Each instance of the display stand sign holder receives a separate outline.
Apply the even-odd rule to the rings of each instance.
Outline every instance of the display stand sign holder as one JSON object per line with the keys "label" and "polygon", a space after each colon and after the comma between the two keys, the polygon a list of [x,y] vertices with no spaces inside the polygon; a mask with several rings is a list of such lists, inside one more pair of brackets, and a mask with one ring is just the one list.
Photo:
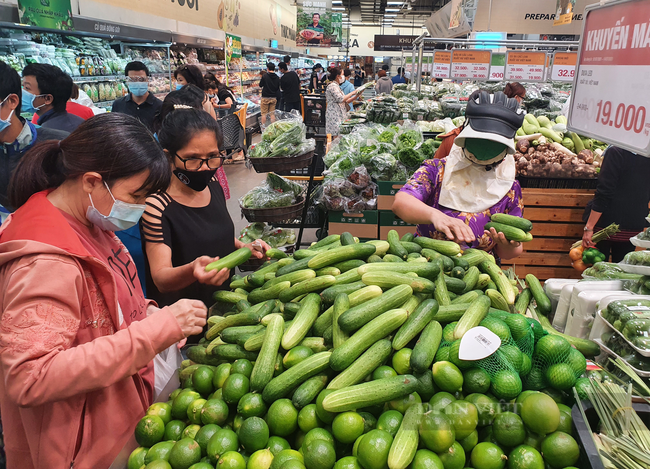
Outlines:
{"label": "display stand sign holder", "polygon": [[650,157],[650,122],[648,112],[650,104],[650,33],[647,28],[650,15],[650,0],[626,0],[604,4],[596,4],[586,7],[583,33],[580,42],[577,73],[575,73],[572,98],[567,128],[581,135],[594,138],[644,156]]}
{"label": "display stand sign holder", "polygon": [[551,81],[562,81],[571,82],[574,80],[578,57],[577,52],[562,52],[556,51],[553,56],[553,63],[551,69]]}
{"label": "display stand sign holder", "polygon": [[538,51],[507,51],[506,56],[506,63],[504,76],[505,80],[510,80],[522,82],[539,82],[544,81],[547,61],[547,53]]}
{"label": "display stand sign holder", "polygon": [[448,79],[450,75],[452,54],[451,51],[445,51],[439,50],[434,52],[433,70],[432,77],[437,78]]}
{"label": "display stand sign holder", "polygon": [[487,50],[480,50],[452,49],[451,74],[451,78],[455,79],[470,80],[487,81],[489,76],[491,57],[491,51]]}

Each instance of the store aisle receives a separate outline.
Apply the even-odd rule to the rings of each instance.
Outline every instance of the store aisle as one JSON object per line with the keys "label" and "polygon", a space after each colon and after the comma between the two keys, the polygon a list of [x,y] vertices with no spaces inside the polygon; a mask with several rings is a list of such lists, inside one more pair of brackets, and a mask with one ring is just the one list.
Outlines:
{"label": "store aisle", "polygon": [[[266,173],[258,173],[252,169],[247,169],[244,163],[227,164],[224,167],[228,180],[231,196],[227,203],[227,208],[235,226],[235,234],[238,236],[240,232],[248,223],[246,219],[242,217],[239,205],[239,199],[250,190],[265,181]],[[311,242],[316,241],[316,229],[306,229],[303,237],[305,242]],[[296,228],[296,235],[298,234]]]}

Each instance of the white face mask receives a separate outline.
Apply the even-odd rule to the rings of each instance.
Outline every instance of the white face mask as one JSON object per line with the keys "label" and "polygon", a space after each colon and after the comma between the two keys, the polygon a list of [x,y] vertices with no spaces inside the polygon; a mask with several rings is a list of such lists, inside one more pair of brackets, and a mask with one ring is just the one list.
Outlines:
{"label": "white face mask", "polygon": [[139,221],[146,208],[145,204],[131,204],[115,199],[106,182],[104,184],[114,202],[109,215],[104,215],[95,208],[91,195],[88,194],[92,205],[88,207],[86,215],[87,219],[96,226],[105,231],[119,231],[128,229],[136,225]]}

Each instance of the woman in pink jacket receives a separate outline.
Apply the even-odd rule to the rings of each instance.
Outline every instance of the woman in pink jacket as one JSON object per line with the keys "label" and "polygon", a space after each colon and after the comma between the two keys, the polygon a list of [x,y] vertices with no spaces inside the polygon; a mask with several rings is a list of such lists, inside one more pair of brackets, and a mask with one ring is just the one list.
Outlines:
{"label": "woman in pink jacket", "polygon": [[0,401],[8,468],[108,468],[153,400],[153,359],[156,354],[188,336],[200,332],[206,321],[206,309],[202,302],[184,299],[161,310],[144,298],[131,257],[113,232],[135,225],[143,212],[145,197],[170,185],[170,164],[151,134],[134,117],[112,113],[90,118],[64,140],[40,143],[27,153],[15,171],[9,192],[13,205],[19,208],[0,229]]}

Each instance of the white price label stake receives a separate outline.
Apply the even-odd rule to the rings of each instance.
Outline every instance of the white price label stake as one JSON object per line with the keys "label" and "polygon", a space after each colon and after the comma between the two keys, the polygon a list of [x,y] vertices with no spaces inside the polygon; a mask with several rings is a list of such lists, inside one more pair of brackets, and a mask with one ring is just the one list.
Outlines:
{"label": "white price label stake", "polygon": [[490,68],[490,80],[493,81],[500,81],[504,79],[505,67],[506,66],[498,66],[492,65]]}
{"label": "white price label stake", "polygon": [[527,51],[523,52],[519,51],[508,51],[506,54],[505,79],[527,82],[540,82],[544,80],[547,60],[547,56],[546,52],[541,52]]}
{"label": "white price label stake", "polygon": [[451,55],[452,55],[450,51],[435,51],[434,55],[433,70],[432,76],[435,78],[450,78],[451,60]]}
{"label": "white price label stake", "polygon": [[574,83],[568,127],[580,135],[588,136],[629,150],[645,156],[650,156],[650,123],[648,111],[650,107],[650,34],[647,25],[650,14],[650,0],[631,0],[601,6],[597,4],[586,9],[583,32],[581,36],[579,61]]}
{"label": "white price label stake", "polygon": [[468,80],[488,80],[490,71],[491,51],[476,51],[460,49],[456,49],[452,50],[451,79]]}
{"label": "white price label stake", "polygon": [[577,52],[555,52],[554,55],[551,73],[551,81],[561,81],[572,82],[574,78],[577,62]]}
{"label": "white price label stake", "polygon": [[478,326],[467,331],[461,340],[459,351],[459,358],[462,360],[477,360],[485,358],[494,353],[501,346],[501,340],[498,336],[488,329],[482,326]]}

